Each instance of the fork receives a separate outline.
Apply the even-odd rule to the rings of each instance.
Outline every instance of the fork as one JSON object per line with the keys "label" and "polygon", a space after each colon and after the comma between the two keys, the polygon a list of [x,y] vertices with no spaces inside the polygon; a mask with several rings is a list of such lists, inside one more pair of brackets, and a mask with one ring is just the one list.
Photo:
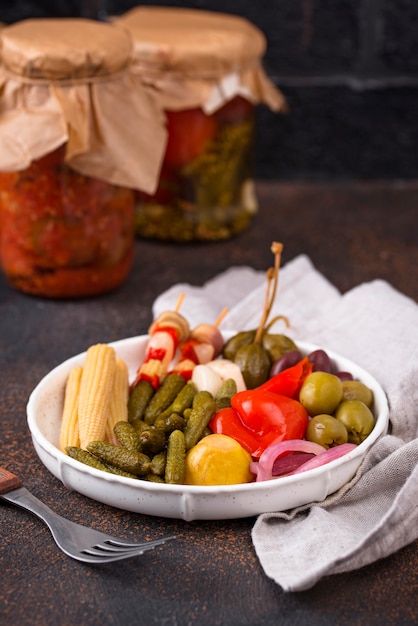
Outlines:
{"label": "fork", "polygon": [[57,514],[27,490],[18,477],[0,466],[0,498],[12,503],[31,512],[45,522],[51,532],[56,543],[63,552],[76,560],[88,563],[106,563],[134,557],[176,538],[172,536],[142,543],[131,543],[73,522]]}

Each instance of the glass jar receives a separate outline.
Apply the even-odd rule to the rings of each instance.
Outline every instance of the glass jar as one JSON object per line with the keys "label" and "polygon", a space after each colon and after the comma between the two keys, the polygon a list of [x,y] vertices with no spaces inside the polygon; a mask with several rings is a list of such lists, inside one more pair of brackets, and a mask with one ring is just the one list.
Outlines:
{"label": "glass jar", "polygon": [[152,195],[138,191],[135,215],[137,234],[143,237],[179,242],[226,239],[246,229],[257,210],[257,200],[253,178],[255,105],[263,101],[276,111],[284,107],[284,98],[263,73],[260,60],[266,47],[264,35],[248,21],[240,17],[213,12],[178,8],[136,7],[114,22],[131,32],[134,43],[134,67],[154,100],[165,114],[168,137],[157,189]]}
{"label": "glass jar", "polygon": [[151,196],[137,191],[136,216],[136,229],[140,236],[182,242],[194,240],[213,240],[226,239],[246,228],[257,209],[257,202],[252,179],[253,161],[254,105],[240,97],[236,97],[212,115],[208,115],[200,108],[177,111],[167,111],[168,142],[156,193]]}
{"label": "glass jar", "polygon": [[[110,24],[76,18],[24,20],[1,30],[2,64],[0,68],[0,121],[2,132],[0,147],[0,262],[5,276],[12,286],[28,294],[53,298],[75,298],[99,295],[118,287],[126,278],[133,264],[135,237],[135,189],[153,193],[156,186],[163,148],[155,150],[154,142],[163,143],[166,133],[159,120],[160,111],[154,106],[131,70],[132,41],[129,34]],[[138,128],[141,138],[132,143],[132,124]]]}
{"label": "glass jar", "polygon": [[4,274],[9,283],[17,289],[30,294],[54,298],[93,296],[114,289],[125,280],[132,266],[134,250],[134,190],[111,184],[99,179],[85,176],[73,170],[64,163],[65,145],[46,156],[34,161],[25,170],[13,172],[0,172],[0,258]]}

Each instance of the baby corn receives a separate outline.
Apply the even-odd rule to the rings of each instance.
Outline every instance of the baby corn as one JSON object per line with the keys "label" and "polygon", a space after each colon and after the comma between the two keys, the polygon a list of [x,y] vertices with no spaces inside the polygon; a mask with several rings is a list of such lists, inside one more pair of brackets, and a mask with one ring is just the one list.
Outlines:
{"label": "baby corn", "polygon": [[116,354],[114,349],[106,344],[95,344],[87,350],[80,386],[78,408],[79,433],[80,437],[80,447],[85,449],[88,443],[95,440],[103,440],[105,436],[115,373],[116,369]]}
{"label": "baby corn", "polygon": [[122,421],[128,421],[128,406],[129,390],[128,369],[126,363],[121,359],[117,357],[113,385],[105,431],[105,440],[116,445],[118,442],[113,430],[116,423]]}
{"label": "baby corn", "polygon": [[67,446],[79,446],[78,406],[78,402],[80,385],[83,369],[81,366],[76,366],[71,370],[67,379],[65,390],[64,403],[60,433],[59,446],[64,453]]}

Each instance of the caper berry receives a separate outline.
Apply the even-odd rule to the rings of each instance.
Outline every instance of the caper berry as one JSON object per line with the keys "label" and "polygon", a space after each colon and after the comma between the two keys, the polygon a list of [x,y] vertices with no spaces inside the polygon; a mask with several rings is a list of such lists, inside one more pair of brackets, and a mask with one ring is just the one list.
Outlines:
{"label": "caper berry", "polygon": [[235,355],[234,361],[239,367],[242,373],[247,389],[253,389],[264,383],[268,378],[271,366],[271,362],[267,352],[261,344],[253,343],[252,344],[243,346],[239,348]]}
{"label": "caper berry", "polygon": [[282,357],[286,353],[292,351],[297,350],[297,347],[294,341],[285,335],[281,334],[276,334],[264,333],[262,339],[262,345],[267,351],[272,362],[276,361]]}
{"label": "caper berry", "polygon": [[249,345],[253,342],[256,334],[256,330],[252,330],[248,331],[241,331],[235,335],[225,342],[222,353],[223,353],[224,358],[234,361],[235,356],[237,352],[240,348],[244,346]]}
{"label": "caper berry", "polygon": [[333,414],[338,405],[341,401],[343,394],[342,382],[338,377],[333,374],[319,371],[310,374],[305,380],[301,388],[299,395],[299,400],[305,408],[310,416],[313,416],[324,413],[329,415]]}

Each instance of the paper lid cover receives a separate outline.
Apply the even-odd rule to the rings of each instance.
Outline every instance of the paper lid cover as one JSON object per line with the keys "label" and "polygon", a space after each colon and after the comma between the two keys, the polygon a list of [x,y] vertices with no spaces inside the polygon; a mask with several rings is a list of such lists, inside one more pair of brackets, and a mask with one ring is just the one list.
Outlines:
{"label": "paper lid cover", "polygon": [[73,19],[37,19],[25,20],[4,28],[2,32],[2,59],[5,67],[16,74],[27,77],[53,79],[78,78],[109,75],[119,71],[125,67],[131,58],[132,40],[127,33],[106,23],[77,18]]}

